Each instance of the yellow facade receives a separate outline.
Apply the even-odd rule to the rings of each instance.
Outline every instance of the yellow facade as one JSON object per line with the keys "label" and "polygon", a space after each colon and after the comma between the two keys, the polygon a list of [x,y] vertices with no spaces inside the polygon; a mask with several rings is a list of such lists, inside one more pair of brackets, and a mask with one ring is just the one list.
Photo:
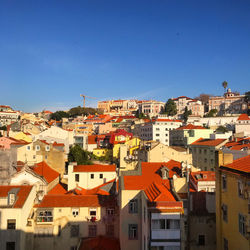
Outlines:
{"label": "yellow facade", "polygon": [[93,149],[93,154],[98,157],[104,157],[108,151],[108,149],[104,148],[95,148],[97,149]]}
{"label": "yellow facade", "polygon": [[[250,236],[249,223],[250,219],[249,202],[249,178],[248,174],[241,172],[232,171],[227,169],[223,167],[221,167],[216,170],[216,220],[217,242],[217,250],[226,249],[226,244],[228,247],[227,249],[234,249],[241,250],[250,249]],[[243,230],[245,233],[240,232],[240,223],[242,216],[245,218],[245,226]],[[239,195],[239,185],[243,184],[242,185],[243,191],[242,195]]]}

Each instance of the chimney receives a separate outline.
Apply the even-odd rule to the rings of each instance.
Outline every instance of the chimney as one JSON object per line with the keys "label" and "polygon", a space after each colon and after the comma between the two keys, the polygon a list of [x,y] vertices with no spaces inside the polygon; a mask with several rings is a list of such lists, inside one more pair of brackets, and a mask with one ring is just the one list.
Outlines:
{"label": "chimney", "polygon": [[233,162],[233,154],[228,153],[224,153],[221,151],[219,151],[218,154],[218,166],[223,166],[229,164]]}
{"label": "chimney", "polygon": [[68,174],[71,173],[73,173],[74,167],[75,166],[78,164],[75,162],[71,162],[70,164],[69,162],[68,169]]}

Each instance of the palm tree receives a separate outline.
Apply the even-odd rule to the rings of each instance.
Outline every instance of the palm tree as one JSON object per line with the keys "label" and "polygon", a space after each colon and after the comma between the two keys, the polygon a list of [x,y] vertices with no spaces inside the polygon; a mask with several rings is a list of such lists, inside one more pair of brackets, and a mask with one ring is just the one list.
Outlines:
{"label": "palm tree", "polygon": [[222,84],[222,85],[224,88],[224,89],[226,93],[226,89],[228,85],[228,82],[227,81],[223,81]]}

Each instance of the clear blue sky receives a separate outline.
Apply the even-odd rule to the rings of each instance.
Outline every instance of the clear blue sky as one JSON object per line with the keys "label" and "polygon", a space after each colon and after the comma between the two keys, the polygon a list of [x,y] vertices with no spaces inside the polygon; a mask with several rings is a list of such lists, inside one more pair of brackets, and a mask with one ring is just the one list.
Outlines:
{"label": "clear blue sky", "polygon": [[[0,104],[9,104],[14,108],[29,112],[45,109],[58,110],[83,104],[80,97],[81,93],[103,100],[113,98],[128,98],[151,99],[165,101],[169,98],[184,95],[191,97],[204,93],[219,95],[223,94],[222,81],[227,80],[231,89],[243,93],[250,90],[250,1],[210,0],[170,0],[130,0],[88,0],[35,0],[30,1],[14,0],[0,0]],[[95,105],[96,101],[88,99],[86,105]]]}

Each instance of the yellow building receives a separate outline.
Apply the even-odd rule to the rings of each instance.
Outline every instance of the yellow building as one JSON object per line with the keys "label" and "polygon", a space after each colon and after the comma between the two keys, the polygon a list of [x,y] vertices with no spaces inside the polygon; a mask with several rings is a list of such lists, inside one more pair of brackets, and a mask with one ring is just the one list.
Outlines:
{"label": "yellow building", "polygon": [[[250,249],[250,215],[249,204],[250,190],[249,183],[250,179],[249,175],[250,171],[250,155],[245,157],[232,161],[232,157],[226,162],[216,169],[216,214],[217,248],[219,250],[223,249],[242,250]],[[224,157],[220,153],[219,158]]]}
{"label": "yellow building", "polygon": [[97,148],[93,149],[93,155],[94,155],[98,157],[104,157],[109,150],[105,148]]}

